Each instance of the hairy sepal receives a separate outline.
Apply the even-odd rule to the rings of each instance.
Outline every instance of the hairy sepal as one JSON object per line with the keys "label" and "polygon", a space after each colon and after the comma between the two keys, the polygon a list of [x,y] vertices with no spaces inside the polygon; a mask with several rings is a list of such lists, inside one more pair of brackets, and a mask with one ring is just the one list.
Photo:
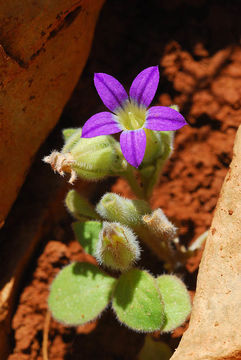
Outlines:
{"label": "hairy sepal", "polygon": [[52,166],[53,170],[63,176],[66,172],[71,174],[69,182],[72,184],[76,181],[78,177],[86,180],[93,181],[100,180],[108,176],[114,176],[119,174],[126,170],[127,165],[121,152],[119,143],[111,136],[107,135],[90,138],[81,138],[82,130],[81,128],[78,129],[66,129],[64,132],[64,137],[66,140],[65,144],[61,152],[54,151],[43,159],[44,161]]}
{"label": "hairy sepal", "polygon": [[142,216],[151,212],[150,206],[146,201],[142,200],[132,200],[122,197],[117,194],[113,193],[106,193],[101,199],[97,205],[96,210],[101,217],[109,221],[117,221],[125,225],[132,227],[142,223]]}
{"label": "hairy sepal", "polygon": [[114,223],[104,222],[103,227],[101,231],[99,236],[99,240],[96,247],[96,258],[100,265],[103,265],[117,271],[126,271],[130,268],[139,260],[140,256],[140,250],[139,243],[135,235],[130,228],[126,227],[121,224],[116,222]]}

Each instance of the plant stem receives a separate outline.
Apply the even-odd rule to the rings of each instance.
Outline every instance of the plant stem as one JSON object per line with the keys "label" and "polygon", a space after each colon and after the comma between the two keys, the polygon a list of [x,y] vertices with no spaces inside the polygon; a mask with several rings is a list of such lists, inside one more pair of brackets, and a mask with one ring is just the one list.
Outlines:
{"label": "plant stem", "polygon": [[153,190],[159,179],[161,175],[162,170],[166,162],[166,159],[159,159],[159,161],[157,161],[156,167],[155,171],[153,175],[149,181],[147,188],[145,190],[147,199],[148,198],[150,198],[152,194]]}
{"label": "plant stem", "polygon": [[50,323],[51,317],[50,311],[47,311],[45,319],[43,333],[43,337],[42,350],[43,360],[48,360],[48,336]]}
{"label": "plant stem", "polygon": [[140,185],[137,180],[134,172],[132,168],[130,167],[128,167],[126,172],[124,175],[124,177],[127,181],[133,191],[138,198],[146,200],[146,197],[143,189]]}

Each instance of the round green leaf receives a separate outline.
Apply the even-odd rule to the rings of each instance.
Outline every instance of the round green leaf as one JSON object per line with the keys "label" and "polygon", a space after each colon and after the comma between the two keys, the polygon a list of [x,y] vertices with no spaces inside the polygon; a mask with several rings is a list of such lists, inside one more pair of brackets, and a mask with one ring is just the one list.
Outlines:
{"label": "round green leaf", "polygon": [[185,321],[191,310],[191,306],[190,297],[188,292],[184,284],[178,277],[171,275],[161,275],[156,280],[164,303],[165,309],[166,321],[162,329],[162,331],[166,332],[171,331],[178,327]]}
{"label": "round green leaf", "polygon": [[48,300],[48,304],[54,318],[63,323],[69,325],[80,325],[95,319],[105,308],[109,303],[113,290],[114,285],[116,280],[102,272],[95,266],[89,263],[72,263],[61,270],[53,282],[51,288]]}
{"label": "round green leaf", "polygon": [[138,360],[168,360],[171,358],[172,352],[169,346],[165,343],[161,341],[154,341],[150,335],[146,335],[144,344],[138,356]]}
{"label": "round green leaf", "polygon": [[150,332],[160,329],[164,323],[165,316],[164,313],[164,307],[154,278],[148,272],[137,269],[132,269],[127,272],[122,274],[118,280],[114,292],[112,306],[120,322],[137,331]]}
{"label": "round green leaf", "polygon": [[96,221],[88,221],[86,222],[76,222],[72,225],[77,239],[83,248],[84,248],[85,252],[93,256],[95,256],[96,249],[97,243],[99,239],[99,234],[103,225],[100,222]]}

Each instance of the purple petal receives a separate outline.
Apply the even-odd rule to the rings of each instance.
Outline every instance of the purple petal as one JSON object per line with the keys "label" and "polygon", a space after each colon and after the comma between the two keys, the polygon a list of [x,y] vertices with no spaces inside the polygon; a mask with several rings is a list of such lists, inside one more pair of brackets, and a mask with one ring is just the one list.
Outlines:
{"label": "purple petal", "polygon": [[107,135],[117,133],[121,131],[122,130],[120,127],[113,114],[109,112],[101,112],[94,115],[90,118],[87,120],[82,129],[82,137],[85,138],[90,138],[102,135]]}
{"label": "purple petal", "polygon": [[132,83],[130,90],[130,97],[135,100],[138,104],[141,104],[147,107],[150,105],[151,101],[152,101],[157,89],[159,81],[159,73],[158,66],[155,66],[147,68],[146,69],[139,73]]}
{"label": "purple petal", "polygon": [[145,128],[152,130],[161,131],[167,131],[180,129],[182,127],[187,124],[183,116],[177,111],[169,107],[161,106],[155,106],[148,109],[147,114],[147,118],[145,124]]}
{"label": "purple petal", "polygon": [[119,109],[128,98],[128,94],[126,92],[124,88],[120,83],[120,82],[113,77],[107,74],[103,73],[96,73],[94,77],[94,83],[97,91],[99,95],[106,107],[110,110],[114,112],[118,107]]}
{"label": "purple petal", "polygon": [[146,143],[146,135],[144,130],[142,129],[137,129],[139,130],[124,131],[121,133],[120,138],[120,144],[122,152],[124,156],[128,163],[137,168],[141,163],[143,159],[145,153]]}

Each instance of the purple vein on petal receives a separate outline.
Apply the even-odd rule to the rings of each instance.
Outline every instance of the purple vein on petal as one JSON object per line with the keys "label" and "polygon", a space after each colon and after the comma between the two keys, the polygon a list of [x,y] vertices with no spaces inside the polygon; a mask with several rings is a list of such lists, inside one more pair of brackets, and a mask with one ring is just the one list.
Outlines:
{"label": "purple vein on petal", "polygon": [[107,74],[103,73],[96,73],[94,77],[94,83],[97,91],[99,95],[106,107],[110,110],[114,112],[118,108],[122,107],[123,103],[128,99],[128,95],[123,87],[118,80],[111,76]]}
{"label": "purple vein on petal", "polygon": [[143,159],[145,153],[146,143],[146,135],[144,130],[142,129],[138,129],[140,130],[123,131],[120,136],[120,144],[122,152],[124,156],[128,163],[137,168],[141,163]]}
{"label": "purple vein on petal", "polygon": [[155,95],[158,86],[159,80],[159,73],[158,66],[154,66],[152,67],[146,68],[146,69],[139,73],[132,83],[130,90],[130,97],[134,100],[139,104],[141,104],[147,107],[149,106]]}
{"label": "purple vein on petal", "polygon": [[120,132],[122,130],[115,119],[115,117],[112,113],[108,112],[101,112],[94,115],[90,118],[87,120],[82,129],[82,137],[85,138],[89,138],[98,136],[103,135],[108,135]]}
{"label": "purple vein on petal", "polygon": [[150,108],[147,112],[147,116],[145,126],[147,129],[159,131],[171,131],[180,129],[182,127],[187,124],[183,116],[177,111],[169,107],[161,106],[155,106]]}

